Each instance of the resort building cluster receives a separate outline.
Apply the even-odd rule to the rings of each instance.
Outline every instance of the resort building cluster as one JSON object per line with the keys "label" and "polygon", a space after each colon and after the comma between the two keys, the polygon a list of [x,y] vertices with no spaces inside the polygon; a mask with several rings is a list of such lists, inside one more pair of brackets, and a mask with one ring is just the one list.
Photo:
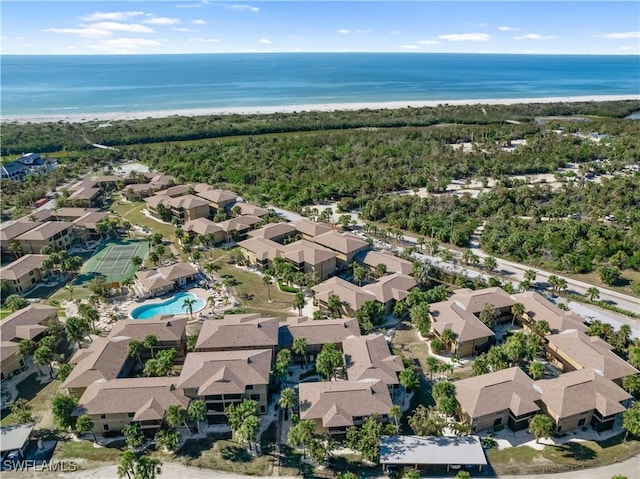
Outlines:
{"label": "resort building cluster", "polygon": [[[79,399],[74,415],[88,415],[94,423],[94,433],[117,431],[134,422],[149,437],[165,423],[166,412],[172,405],[187,407],[191,400],[202,399],[206,404],[208,424],[226,424],[225,409],[246,399],[256,400],[260,414],[267,414],[278,391],[274,374],[275,357],[281,349],[292,347],[297,338],[304,338],[307,347],[304,362],[313,362],[325,345],[332,344],[342,354],[342,363],[327,381],[298,383],[300,419],[313,421],[316,432],[343,439],[348,428],[362,424],[372,414],[385,423],[394,404],[404,405],[404,392],[398,377],[405,367],[400,356],[391,353],[387,340],[381,332],[362,335],[355,314],[368,302],[377,302],[387,316],[417,285],[410,262],[385,251],[376,251],[362,236],[334,230],[330,225],[305,219],[291,222],[264,222],[271,212],[263,207],[244,202],[237,194],[203,184],[179,185],[164,174],[152,173],[124,177],[113,175],[83,181],[71,187],[68,199],[73,206],[41,211],[1,227],[0,237],[3,254],[27,253],[0,270],[12,293],[24,294],[42,279],[43,248],[63,249],[101,237],[100,222],[109,215],[95,208],[104,193],[118,187],[130,201],[144,201],[149,215],[161,221],[178,223],[185,235],[203,237],[208,246],[234,242],[257,275],[275,268],[280,261],[316,280],[310,289],[315,307],[329,311],[333,296],[340,299],[342,318],[318,320],[296,315],[283,321],[256,313],[226,315],[221,319],[204,319],[195,345],[188,351],[186,327],[191,318],[186,313],[153,317],[147,320],[123,319],[116,322],[108,335],[95,338],[87,348],[78,349],[69,362],[75,367],[60,387]],[[599,432],[611,428],[619,414],[629,406],[632,398],[621,386],[623,378],[639,372],[613,352],[611,346],[598,337],[587,336],[583,319],[558,307],[536,292],[510,294],[498,287],[479,290],[459,289],[445,301],[430,304],[430,339],[452,333],[451,351],[458,357],[470,357],[487,350],[496,340],[494,331],[479,319],[482,312],[491,305],[497,324],[514,324],[530,335],[541,320],[549,324],[543,343],[544,355],[555,373],[535,381],[517,366],[454,382],[459,417],[476,433],[504,425],[516,431],[527,427],[531,417],[541,412],[551,416],[558,434],[589,425]],[[8,316],[0,324],[2,336],[2,378],[26,366],[18,354],[18,341],[37,338],[46,330],[48,321],[57,321],[57,308],[34,303]],[[136,272],[134,287],[139,297],[159,296],[192,286],[202,277],[197,265],[185,261]],[[141,377],[142,365],[167,349],[175,349],[173,375],[162,377]],[[365,285],[355,284],[348,273],[354,262],[371,273]],[[522,315],[511,312],[517,302],[525,306]],[[145,346],[133,354],[131,343],[135,341]],[[150,335],[157,339],[152,345],[144,342]]]}

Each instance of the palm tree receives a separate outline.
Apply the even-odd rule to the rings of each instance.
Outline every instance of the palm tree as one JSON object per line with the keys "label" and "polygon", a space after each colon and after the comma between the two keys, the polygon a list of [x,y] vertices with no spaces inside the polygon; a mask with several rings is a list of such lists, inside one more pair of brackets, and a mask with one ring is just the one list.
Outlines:
{"label": "palm tree", "polygon": [[456,341],[456,335],[451,329],[447,328],[445,329],[444,329],[440,336],[441,341],[445,347],[451,350]]}
{"label": "palm tree", "polygon": [[18,351],[17,353],[19,357],[24,359],[27,356],[32,356],[38,346],[36,342],[32,340],[28,339],[22,339],[18,344]]}
{"label": "palm tree", "polygon": [[179,405],[170,405],[166,412],[165,418],[167,423],[170,427],[175,428],[179,427],[180,425],[184,425],[190,435],[191,432],[188,426],[187,421],[188,414],[186,409]]}
{"label": "palm tree", "polygon": [[395,430],[396,434],[399,434],[400,426],[399,422],[402,416],[402,411],[399,405],[393,405],[389,413],[389,417],[394,420],[395,426]]}
{"label": "palm tree", "polygon": [[544,365],[543,363],[536,361],[532,361],[529,365],[528,371],[532,379],[536,380],[541,378],[544,377],[545,370]]}
{"label": "palm tree", "polygon": [[568,287],[568,283],[566,279],[564,278],[559,278],[557,285],[559,291],[566,292],[566,291]]}
{"label": "palm tree", "polygon": [[305,304],[305,298],[304,293],[298,291],[295,295],[293,302],[293,307],[298,310],[299,316],[302,316],[302,309],[304,308]]}
{"label": "palm tree", "polygon": [[22,256],[22,250],[21,245],[17,242],[14,241],[9,244],[9,248],[10,252],[14,254],[15,258],[18,259]]}
{"label": "palm tree", "polygon": [[292,351],[296,354],[300,355],[304,358],[305,366],[306,368],[307,364],[307,343],[305,337],[299,337],[294,339],[294,342],[292,347]]}
{"label": "palm tree", "polygon": [[54,359],[54,354],[52,350],[47,346],[41,345],[34,351],[33,355],[33,359],[34,363],[40,366],[48,365],[50,369],[50,377],[53,378],[53,370],[52,363]]}
{"label": "palm tree", "polygon": [[125,476],[129,479],[133,479],[135,472],[135,462],[136,458],[134,453],[129,450],[125,450],[122,455],[120,462],[117,469],[118,478],[122,478]]}
{"label": "palm tree", "polygon": [[487,269],[490,272],[494,271],[497,267],[497,261],[495,257],[491,256],[488,256],[484,258],[484,265]]}
{"label": "palm tree", "polygon": [[70,298],[70,300],[73,300],[74,286],[70,283],[66,285],[65,284],[64,289],[69,292]]}
{"label": "palm tree", "polygon": [[329,315],[334,318],[340,318],[342,315],[342,302],[338,296],[334,294],[329,294],[328,298],[327,305],[329,311]]}
{"label": "palm tree", "polygon": [[595,287],[591,287],[587,289],[586,294],[589,300],[592,301],[599,299],[600,295],[599,289]]}
{"label": "palm tree", "polygon": [[290,388],[285,388],[287,389],[282,390],[280,394],[280,399],[279,397],[278,403],[281,408],[285,410],[292,410],[296,403],[296,394],[294,389]]}
{"label": "palm tree", "polygon": [[554,275],[550,275],[548,279],[548,284],[551,286],[553,291],[557,291],[558,289],[559,282],[560,278],[558,276]]}
{"label": "palm tree", "polygon": [[136,255],[131,258],[131,263],[137,268],[135,269],[139,269],[143,262],[143,258],[137,255]]}
{"label": "palm tree", "polygon": [[527,269],[524,273],[524,277],[527,281],[532,282],[536,280],[537,274],[535,270],[531,269]]}
{"label": "palm tree", "polygon": [[513,304],[511,308],[511,312],[513,316],[512,321],[512,326],[517,316],[518,317],[522,318],[522,317],[526,311],[525,305],[519,302],[518,302]]}
{"label": "palm tree", "polygon": [[550,417],[544,414],[537,414],[530,420],[528,431],[534,435],[536,439],[536,443],[539,443],[539,438],[546,438],[550,437],[553,432],[553,423]]}
{"label": "palm tree", "polygon": [[161,468],[162,464],[160,460],[149,456],[143,455],[139,457],[135,466],[135,479],[155,479],[157,475],[161,475]]}
{"label": "palm tree", "polygon": [[65,328],[68,340],[76,342],[78,344],[78,348],[81,349],[82,345],[82,341],[89,331],[89,325],[87,321],[83,318],[72,316],[67,319],[65,324]]}
{"label": "palm tree", "polygon": [[128,352],[129,356],[134,357],[136,357],[140,365],[141,367],[142,365],[142,361],[140,356],[141,350],[142,352],[143,345],[142,343],[136,340],[132,340],[128,345]]}
{"label": "palm tree", "polygon": [[143,345],[151,350],[151,355],[153,359],[154,357],[154,347],[158,346],[158,341],[155,335],[148,335],[144,338]]}
{"label": "palm tree", "polygon": [[190,317],[191,321],[193,318],[193,308],[195,304],[199,301],[195,298],[185,298],[182,305],[182,309],[184,309],[188,310]]}
{"label": "palm tree", "polygon": [[207,415],[206,405],[203,400],[192,400],[189,405],[187,411],[189,417],[196,422],[198,433],[200,433],[200,423],[206,419]]}

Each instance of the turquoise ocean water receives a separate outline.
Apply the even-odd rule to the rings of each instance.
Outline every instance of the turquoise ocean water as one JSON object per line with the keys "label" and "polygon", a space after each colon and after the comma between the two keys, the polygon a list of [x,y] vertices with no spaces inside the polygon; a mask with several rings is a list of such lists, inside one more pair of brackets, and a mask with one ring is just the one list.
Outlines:
{"label": "turquoise ocean water", "polygon": [[293,53],[288,54],[146,55],[112,56],[1,56],[1,115],[47,115],[216,108],[369,102],[561,97],[591,95],[640,95],[640,56],[501,55],[479,54]]}

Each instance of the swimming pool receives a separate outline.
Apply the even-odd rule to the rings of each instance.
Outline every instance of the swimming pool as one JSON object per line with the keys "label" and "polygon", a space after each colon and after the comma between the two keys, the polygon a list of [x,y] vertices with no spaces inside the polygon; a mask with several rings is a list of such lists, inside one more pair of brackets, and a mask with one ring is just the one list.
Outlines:
{"label": "swimming pool", "polygon": [[205,300],[198,298],[194,293],[178,293],[171,298],[165,301],[159,303],[147,304],[136,307],[130,313],[130,318],[140,320],[149,319],[155,316],[162,315],[188,314],[188,309],[183,306],[185,299],[196,300],[193,306],[193,313],[202,310],[205,306]]}

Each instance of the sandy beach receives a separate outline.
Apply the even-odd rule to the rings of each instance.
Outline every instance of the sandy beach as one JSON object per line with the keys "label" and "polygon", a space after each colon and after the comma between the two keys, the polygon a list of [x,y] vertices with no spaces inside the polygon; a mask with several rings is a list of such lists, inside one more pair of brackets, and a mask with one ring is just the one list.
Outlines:
{"label": "sandy beach", "polygon": [[396,109],[410,107],[416,108],[425,107],[435,107],[441,105],[465,105],[484,104],[503,105],[529,103],[586,102],[633,100],[640,100],[640,95],[593,95],[588,96],[533,98],[489,99],[449,100],[350,103],[305,104],[295,105],[243,107],[190,109],[146,111],[136,111],[47,115],[3,115],[0,119],[0,123],[34,123],[61,122],[75,123],[97,121],[105,122],[121,120],[129,120],[151,118],[162,118],[174,116],[188,116],[252,114],[289,113],[308,111],[329,111],[375,109]]}

